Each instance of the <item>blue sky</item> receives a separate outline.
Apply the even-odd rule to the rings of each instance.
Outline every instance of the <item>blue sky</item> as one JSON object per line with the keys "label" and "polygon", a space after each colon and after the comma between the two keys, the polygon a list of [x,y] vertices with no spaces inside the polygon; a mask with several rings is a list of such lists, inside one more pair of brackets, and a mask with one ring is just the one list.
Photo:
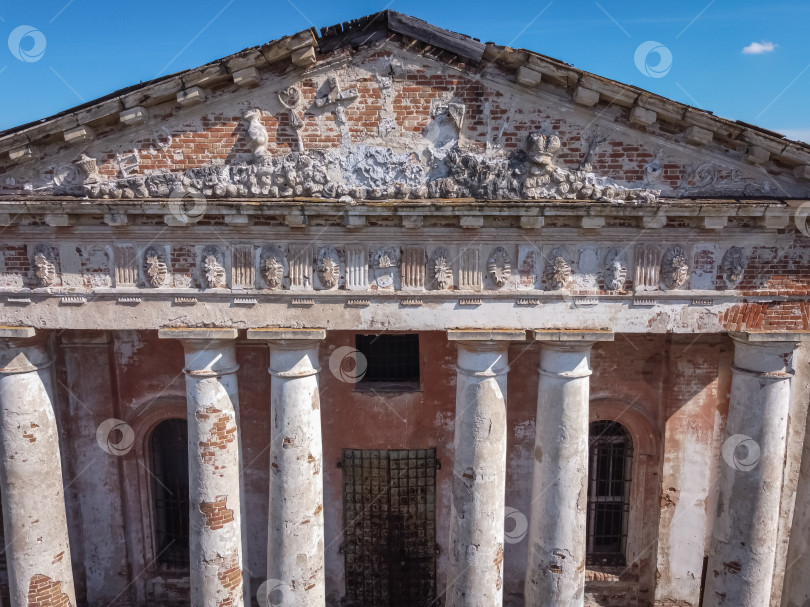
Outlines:
{"label": "blue sky", "polygon": [[[124,87],[201,64],[315,25],[319,28],[388,8],[427,20],[436,25],[488,41],[530,49],[603,76],[636,85],[656,93],[709,110],[718,115],[759,125],[810,142],[810,35],[810,3],[805,0],[763,2],[744,0],[685,0],[667,3],[607,0],[540,0],[532,3],[503,0],[432,1],[394,0],[390,2],[298,0],[197,0],[193,2],[143,0],[133,3],[80,0],[42,0],[35,2],[0,2],[0,104],[0,130],[42,118]],[[645,48],[658,48],[645,55]]]}

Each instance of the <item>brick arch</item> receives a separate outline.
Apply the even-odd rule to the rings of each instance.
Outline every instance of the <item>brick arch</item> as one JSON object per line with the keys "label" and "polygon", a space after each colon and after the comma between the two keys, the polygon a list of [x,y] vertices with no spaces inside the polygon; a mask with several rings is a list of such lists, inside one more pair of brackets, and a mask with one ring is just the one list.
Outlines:
{"label": "brick arch", "polygon": [[652,605],[655,584],[661,473],[661,433],[642,405],[619,398],[597,398],[590,401],[589,422],[604,420],[616,421],[624,426],[630,434],[634,446],[627,548],[627,567],[620,577],[623,588],[639,598],[638,605]]}

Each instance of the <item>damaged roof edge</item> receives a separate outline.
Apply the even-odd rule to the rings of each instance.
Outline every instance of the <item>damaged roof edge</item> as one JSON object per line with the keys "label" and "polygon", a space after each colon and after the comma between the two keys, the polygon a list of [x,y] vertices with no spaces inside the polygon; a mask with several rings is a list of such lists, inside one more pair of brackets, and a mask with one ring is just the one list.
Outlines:
{"label": "damaged roof edge", "polygon": [[[173,96],[175,88],[183,90],[205,80],[208,72],[216,72],[216,77],[225,78],[246,67],[271,63],[310,46],[322,54],[347,46],[355,48],[381,38],[389,32],[417,40],[479,64],[484,61],[508,72],[526,69],[543,72],[544,67],[567,86],[604,88],[607,95],[624,96],[629,105],[648,109],[669,108],[669,114],[684,122],[713,130],[731,139],[754,145],[765,145],[771,153],[788,155],[793,164],[810,164],[810,144],[788,139],[783,135],[755,125],[716,116],[711,112],[668,99],[635,86],[625,84],[578,69],[562,61],[525,49],[514,49],[489,42],[485,44],[469,36],[440,28],[420,19],[390,10],[386,10],[344,23],[322,28],[319,34],[314,27],[258,46],[250,47],[200,66],[127,87],[45,118],[0,131],[0,152],[32,143],[54,130],[47,126],[58,122],[60,127],[70,128],[137,105],[130,100],[147,96],[148,90],[166,88]],[[75,114],[75,124],[62,125],[63,120]],[[103,105],[113,106],[98,113],[91,110]],[[173,80],[177,86],[169,86]]]}

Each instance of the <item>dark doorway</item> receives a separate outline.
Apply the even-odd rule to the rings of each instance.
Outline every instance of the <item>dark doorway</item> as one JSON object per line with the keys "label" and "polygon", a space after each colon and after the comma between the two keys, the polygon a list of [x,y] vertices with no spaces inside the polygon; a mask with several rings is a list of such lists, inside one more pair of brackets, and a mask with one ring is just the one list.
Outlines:
{"label": "dark doorway", "polygon": [[154,508],[155,560],[158,565],[170,569],[187,569],[189,565],[189,487],[188,470],[187,421],[178,419],[170,419],[162,422],[155,427],[150,438],[152,489]]}
{"label": "dark doorway", "polygon": [[342,463],[345,542],[344,547],[346,587],[345,607],[428,607],[436,602],[436,571],[435,492],[436,462],[435,449],[405,450],[364,450],[344,449]]}
{"label": "dark doorway", "polygon": [[616,421],[598,421],[590,424],[589,431],[588,505],[587,516],[587,565],[605,565],[626,566],[626,550],[629,515],[631,474],[633,455],[633,440],[626,428]]}

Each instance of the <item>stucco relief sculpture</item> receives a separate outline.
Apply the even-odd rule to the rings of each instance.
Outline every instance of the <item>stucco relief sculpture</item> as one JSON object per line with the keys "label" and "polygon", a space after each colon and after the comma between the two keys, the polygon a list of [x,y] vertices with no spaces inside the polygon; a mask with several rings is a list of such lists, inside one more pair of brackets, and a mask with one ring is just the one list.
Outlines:
{"label": "stucco relief sculpture", "polygon": [[505,248],[500,246],[493,249],[489,257],[487,266],[488,274],[493,283],[499,288],[504,286],[509,280],[512,272],[511,263],[511,257]]}
{"label": "stucco relief sculpture", "polygon": [[666,289],[676,289],[684,285],[689,277],[689,266],[686,254],[682,246],[677,245],[673,245],[665,252],[661,262],[661,281]]}
{"label": "stucco relief sculpture", "polygon": [[164,253],[155,247],[150,247],[145,250],[143,260],[143,269],[146,282],[152,287],[156,288],[162,286],[166,282],[168,271]]}
{"label": "stucco relief sculpture", "polygon": [[747,265],[747,257],[743,248],[737,246],[733,246],[726,251],[721,264],[721,273],[728,289],[735,289],[741,281]]}
{"label": "stucco relief sculpture", "polygon": [[[189,192],[220,198],[258,196],[274,198],[313,197],[336,199],[346,196],[356,199],[406,199],[475,197],[481,199],[562,199],[646,203],[657,201],[659,191],[628,188],[593,173],[589,164],[575,170],[558,166],[553,158],[562,145],[558,136],[533,133],[529,136],[526,150],[517,150],[507,155],[491,152],[480,154],[463,150],[457,142],[440,156],[420,155],[380,147],[350,144],[335,149],[303,151],[303,144],[298,145],[300,151],[271,157],[266,149],[267,133],[260,121],[260,112],[254,109],[247,112],[247,140],[254,153],[253,161],[228,164],[210,164],[180,172],[158,170],[116,178],[99,175],[95,159],[84,156],[78,161],[76,174],[48,187],[54,194],[106,199],[123,199],[177,196]],[[296,109],[301,99],[300,91],[292,87],[278,93],[279,100],[289,111],[291,124],[300,138],[303,122]]]}
{"label": "stucco relief sculpture", "polygon": [[56,270],[51,251],[46,245],[38,245],[34,250],[32,260],[32,264],[34,275],[38,287],[48,287],[54,284],[56,276]]}
{"label": "stucco relief sculpture", "polygon": [[224,265],[223,256],[221,252],[217,247],[209,246],[202,251],[202,273],[205,284],[208,288],[219,288],[226,287],[226,271]]}
{"label": "stucco relief sculpture", "polygon": [[627,270],[622,251],[615,248],[609,250],[606,256],[605,263],[604,278],[605,288],[612,291],[623,291],[625,287]]}
{"label": "stucco relief sculpture", "polygon": [[322,286],[327,289],[337,287],[340,277],[340,261],[337,253],[335,249],[331,247],[324,247],[319,250],[316,266],[316,271]]}
{"label": "stucco relief sculpture", "polygon": [[560,290],[565,288],[571,279],[572,271],[570,266],[565,257],[565,250],[561,247],[557,247],[552,252],[546,266],[546,281],[548,290]]}
{"label": "stucco relief sculpture", "polygon": [[453,275],[451,258],[449,252],[444,248],[440,248],[435,250],[430,261],[430,272],[438,289],[442,290],[449,289],[453,284]]}
{"label": "stucco relief sculpture", "polygon": [[285,269],[285,258],[281,249],[274,245],[263,247],[260,257],[260,273],[268,288],[276,289],[282,286]]}
{"label": "stucco relief sculpture", "polygon": [[372,257],[372,264],[378,288],[390,288],[394,286],[394,281],[395,271],[399,262],[399,257],[394,248],[388,247],[384,247],[377,250]]}

